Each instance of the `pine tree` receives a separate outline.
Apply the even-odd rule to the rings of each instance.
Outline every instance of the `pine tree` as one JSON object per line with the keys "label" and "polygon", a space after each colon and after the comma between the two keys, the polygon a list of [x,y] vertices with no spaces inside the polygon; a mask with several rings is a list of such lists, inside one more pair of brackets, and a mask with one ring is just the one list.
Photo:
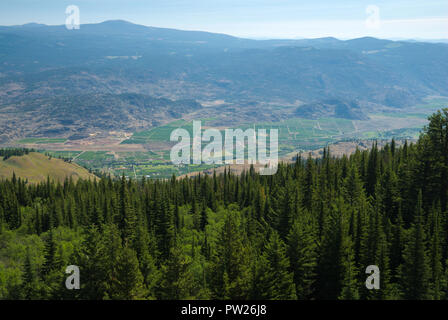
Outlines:
{"label": "pine tree", "polygon": [[368,196],[373,196],[375,193],[375,188],[377,184],[377,179],[379,179],[379,162],[378,157],[379,157],[377,145],[376,141],[372,146],[372,148],[369,154],[369,156],[367,166],[366,187],[366,191]]}
{"label": "pine tree", "polygon": [[231,206],[226,213],[224,224],[219,237],[218,246],[212,258],[210,269],[213,298],[222,299],[247,299],[250,293],[250,286],[252,275],[251,262],[249,249],[244,245],[246,242],[244,238],[244,234],[240,228],[240,222],[238,218],[238,213]]}
{"label": "pine tree", "polygon": [[158,251],[160,252],[160,256],[162,260],[169,258],[170,250],[174,244],[175,231],[173,217],[173,213],[172,208],[167,199],[160,200],[160,198],[156,201],[158,201],[156,214],[155,223],[155,232],[156,234]]}
{"label": "pine tree", "polygon": [[[75,265],[79,265],[82,276],[80,297],[84,299],[95,300],[102,299],[106,294],[110,263],[113,261],[109,261],[107,265],[104,264],[105,256],[105,249],[102,242],[103,240],[101,235],[98,231],[98,226],[93,225],[86,230],[83,245],[75,253]],[[109,225],[107,225],[104,232],[108,233]],[[120,243],[113,247],[118,250]]]}
{"label": "pine tree", "polygon": [[48,233],[48,237],[45,243],[45,261],[43,266],[42,275],[45,276],[49,275],[51,271],[55,269],[55,265],[56,259],[55,257],[56,253],[56,243],[54,237],[54,233],[51,229]]}
{"label": "pine tree", "polygon": [[204,231],[206,226],[208,223],[207,211],[207,207],[205,201],[203,201],[203,203],[201,211],[200,226],[200,230],[203,231]]}
{"label": "pine tree", "polygon": [[339,260],[338,258],[340,272],[339,276],[340,282],[339,286],[341,290],[339,297],[339,299],[348,300],[354,300],[359,299],[359,286],[357,280],[358,275],[358,271],[355,265],[354,257],[355,258],[352,240],[350,238],[348,234],[348,224],[345,217],[342,215],[340,222],[340,237]]}
{"label": "pine tree", "polygon": [[293,198],[290,191],[288,187],[286,187],[283,196],[280,211],[279,209],[278,225],[277,229],[282,239],[285,239],[289,232],[294,211],[294,207]]}
{"label": "pine tree", "polygon": [[286,247],[283,242],[275,231],[273,231],[268,242],[265,247],[263,253],[258,262],[255,278],[253,293],[253,298],[258,299],[266,299],[275,300],[279,299],[284,300],[296,298],[295,287],[293,279],[293,275],[290,271],[290,267],[288,259],[286,255]]}
{"label": "pine tree", "polygon": [[144,283],[148,292],[148,298],[155,298],[155,288],[161,277],[160,271],[156,265],[156,261],[153,254],[154,249],[150,249],[150,245],[154,246],[155,241],[153,237],[148,233],[146,225],[141,216],[137,232],[137,236],[134,249],[136,250],[137,258],[139,262],[139,266],[144,280]]}
{"label": "pine tree", "polygon": [[176,300],[193,298],[191,296],[193,277],[190,268],[191,262],[190,258],[183,253],[178,244],[171,249],[170,256],[165,265],[161,268],[162,277],[160,284],[157,290],[157,297],[160,299],[171,299]]}
{"label": "pine tree", "polygon": [[123,233],[122,234],[123,241],[126,245],[126,243],[132,243],[135,239],[135,234],[137,219],[136,215],[135,210],[132,206],[130,198],[127,188],[126,180],[122,182],[121,199],[121,204],[120,204],[122,228]]}
{"label": "pine tree", "polygon": [[415,221],[411,228],[403,254],[403,263],[400,269],[400,283],[404,299],[429,299],[429,287],[430,269],[429,260],[427,255],[426,242],[426,237],[423,223],[422,200],[422,193],[419,191],[417,206],[415,216]]}
{"label": "pine tree", "polygon": [[431,220],[430,231],[431,235],[430,244],[430,255],[431,275],[430,277],[431,289],[430,289],[432,298],[436,300],[440,300],[442,296],[442,288],[443,284],[442,275],[443,270],[442,265],[441,237],[440,206],[434,206],[431,211]]}
{"label": "pine tree", "polygon": [[404,241],[405,243],[404,234],[404,224],[401,213],[401,204],[398,210],[398,214],[395,225],[393,227],[393,237],[390,252],[391,250],[391,257],[390,261],[391,275],[393,282],[397,283],[399,276],[399,266],[403,263],[403,259]]}
{"label": "pine tree", "polygon": [[143,277],[139,269],[139,263],[135,251],[128,247],[123,247],[118,254],[117,260],[113,268],[113,272],[112,281],[110,285],[109,296],[112,299],[128,300],[143,299],[146,295],[147,292],[144,287],[143,281]]}
{"label": "pine tree", "polygon": [[317,232],[315,224],[307,212],[305,210],[306,217],[294,222],[287,239],[288,245],[288,254],[290,261],[291,269],[293,273],[296,290],[297,299],[309,299],[313,298],[315,290],[315,284],[317,273],[318,247],[317,238]]}
{"label": "pine tree", "polygon": [[22,290],[24,295],[24,299],[30,300],[31,299],[35,299],[39,297],[39,291],[40,287],[38,281],[36,271],[31,261],[31,256],[30,249],[31,248],[27,247],[25,260],[24,267],[24,271],[22,281]]}
{"label": "pine tree", "polygon": [[306,168],[303,186],[304,186],[303,206],[310,211],[311,211],[312,200],[312,196],[314,189],[314,177],[315,173],[314,162],[312,158],[310,153],[308,159],[306,163]]}
{"label": "pine tree", "polygon": [[322,229],[321,245],[319,249],[318,272],[316,284],[317,290],[316,295],[318,299],[336,299],[338,296],[340,291],[339,284],[339,253],[341,241],[340,232],[340,214],[335,204],[333,204],[332,207],[324,219]]}
{"label": "pine tree", "polygon": [[0,235],[2,234],[5,228],[5,224],[4,211],[2,206],[0,203]]}

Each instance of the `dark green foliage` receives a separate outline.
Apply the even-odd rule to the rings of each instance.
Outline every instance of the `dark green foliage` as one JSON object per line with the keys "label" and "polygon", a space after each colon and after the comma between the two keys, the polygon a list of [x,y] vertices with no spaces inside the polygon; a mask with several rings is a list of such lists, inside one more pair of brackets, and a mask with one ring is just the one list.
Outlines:
{"label": "dark green foliage", "polygon": [[139,268],[139,263],[135,251],[128,247],[125,247],[120,250],[115,266],[114,264],[114,277],[112,278],[111,285],[110,298],[115,299],[129,300],[134,299],[141,299],[145,297],[146,293],[143,284],[143,280],[144,280]]}
{"label": "dark green foliage", "polygon": [[163,267],[162,265],[162,276],[156,295],[160,299],[186,299],[191,298],[193,275],[190,268],[191,264],[191,258],[186,255],[177,245],[171,249],[170,256],[171,257]]}
{"label": "dark green foliage", "polygon": [[430,276],[430,265],[428,257],[426,233],[424,229],[422,206],[422,193],[420,192],[418,196],[418,201],[415,216],[415,221],[409,231],[408,236],[407,243],[403,252],[403,263],[401,267],[400,274],[401,283],[404,299],[430,299],[429,291],[430,292],[429,284]]}
{"label": "dark green foliage", "polygon": [[290,269],[293,273],[294,280],[296,291],[297,299],[309,299],[313,298],[315,291],[315,287],[317,268],[318,251],[317,228],[316,221],[305,211],[303,215],[300,216],[299,220],[295,221],[287,238],[288,248],[288,253],[290,261]]}
{"label": "dark green foliage", "polygon": [[210,266],[211,279],[213,294],[214,298],[229,299],[246,299],[249,297],[252,272],[250,250],[247,246],[244,235],[241,223],[241,218],[236,210],[236,206],[233,206],[226,214],[224,223],[219,236],[216,251],[212,259]]}
{"label": "dark green foliage", "polygon": [[30,152],[35,152],[35,150],[34,149],[20,148],[7,148],[3,149],[0,149],[0,157],[3,157],[3,160],[6,160],[12,156],[20,156],[28,154]]}
{"label": "dark green foliage", "polygon": [[292,273],[290,271],[290,266],[288,258],[286,254],[286,246],[275,231],[273,231],[264,249],[264,251],[257,263],[255,279],[252,298],[257,299],[264,299],[287,300],[296,298],[295,286]]}

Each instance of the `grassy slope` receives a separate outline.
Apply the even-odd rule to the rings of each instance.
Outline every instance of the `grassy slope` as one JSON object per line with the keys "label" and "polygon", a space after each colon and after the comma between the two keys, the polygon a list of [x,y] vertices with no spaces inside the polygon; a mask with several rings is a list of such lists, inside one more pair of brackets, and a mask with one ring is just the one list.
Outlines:
{"label": "grassy slope", "polygon": [[6,160],[0,160],[0,179],[12,178],[13,172],[15,172],[16,176],[26,179],[32,183],[36,183],[46,180],[48,175],[53,180],[62,182],[67,177],[72,177],[75,181],[80,178],[88,179],[96,177],[94,175],[89,173],[85,168],[73,163],[67,163],[62,160],[54,158],[50,159],[45,155],[38,153],[31,153],[20,157],[14,156]]}

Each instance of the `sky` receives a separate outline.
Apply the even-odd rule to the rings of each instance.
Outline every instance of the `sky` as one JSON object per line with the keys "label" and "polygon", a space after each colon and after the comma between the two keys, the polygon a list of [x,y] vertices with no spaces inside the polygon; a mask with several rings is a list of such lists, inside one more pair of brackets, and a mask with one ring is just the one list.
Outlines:
{"label": "sky", "polygon": [[79,8],[81,24],[102,22],[108,20],[125,20],[142,25],[190,30],[197,30],[229,34],[234,36],[263,39],[268,38],[313,38],[331,36],[342,39],[370,36],[391,39],[448,39],[448,0],[306,0],[133,0],[0,0],[0,25],[18,25],[33,22],[54,25],[65,25],[67,5],[75,5]]}

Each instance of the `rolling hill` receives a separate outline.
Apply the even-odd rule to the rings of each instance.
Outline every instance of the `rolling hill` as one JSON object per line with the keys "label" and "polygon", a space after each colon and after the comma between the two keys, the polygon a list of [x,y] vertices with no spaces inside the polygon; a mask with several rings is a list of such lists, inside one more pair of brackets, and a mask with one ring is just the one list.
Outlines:
{"label": "rolling hill", "polygon": [[84,168],[76,164],[64,162],[63,160],[54,158],[49,159],[49,157],[43,154],[35,152],[34,152],[21,156],[13,156],[5,160],[0,160],[0,179],[10,179],[15,172],[16,177],[26,179],[31,183],[38,183],[47,180],[47,176],[49,176],[51,180],[62,182],[64,181],[66,177],[72,177],[72,179],[76,181],[80,178],[85,179],[95,179],[96,176],[90,173]]}
{"label": "rolling hill", "polygon": [[361,109],[359,105],[357,105],[355,101],[345,101],[337,99],[327,99],[327,100],[315,102],[313,103],[305,104],[296,109],[296,115],[303,118],[310,119],[318,119],[324,117],[330,117],[347,119],[354,120],[364,120],[368,119],[368,118]]}
{"label": "rolling hill", "polygon": [[[91,94],[46,96],[41,98],[31,99],[25,99],[9,106],[4,110],[8,115],[0,119],[0,141],[2,136],[8,136],[11,140],[17,132],[14,128],[23,127],[31,136],[61,136],[73,140],[75,136],[80,137],[87,137],[91,134],[99,131],[124,130],[134,131],[159,125],[161,123],[181,118],[185,114],[200,109],[201,105],[193,100],[173,100],[162,98],[155,98],[150,96],[134,93],[112,94],[95,94]],[[30,117],[25,115],[35,115]]]}

